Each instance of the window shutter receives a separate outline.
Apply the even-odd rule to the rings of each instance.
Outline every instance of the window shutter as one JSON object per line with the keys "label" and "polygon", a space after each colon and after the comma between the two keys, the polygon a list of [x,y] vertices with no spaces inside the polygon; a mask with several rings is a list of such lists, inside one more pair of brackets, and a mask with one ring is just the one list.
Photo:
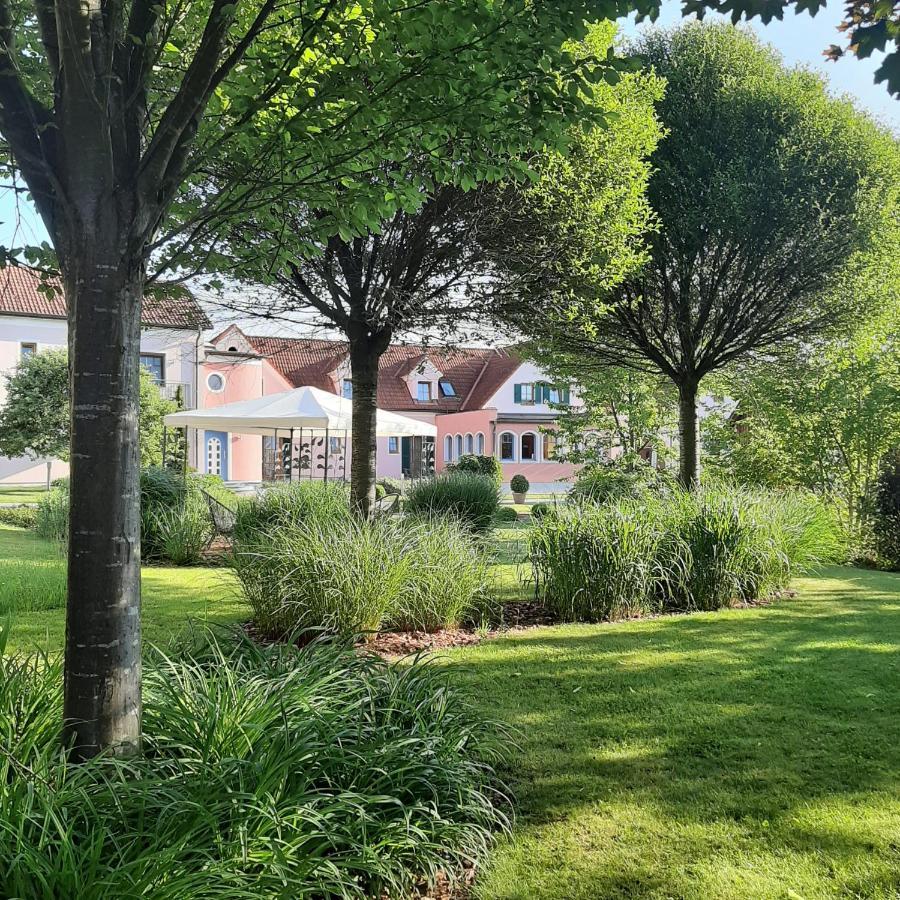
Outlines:
{"label": "window shutter", "polygon": [[514,384],[514,401],[517,405],[522,403],[522,384]]}
{"label": "window shutter", "polygon": [[567,405],[570,403],[570,389],[568,385],[560,387],[560,403]]}

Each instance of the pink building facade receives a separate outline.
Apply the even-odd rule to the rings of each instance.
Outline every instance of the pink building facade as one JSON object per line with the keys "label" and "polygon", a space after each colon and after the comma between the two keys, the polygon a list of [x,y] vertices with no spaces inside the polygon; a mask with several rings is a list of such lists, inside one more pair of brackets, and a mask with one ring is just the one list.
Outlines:
{"label": "pink building facade", "polygon": [[[579,399],[567,387],[551,387],[544,372],[508,351],[473,348],[452,350],[393,344],[382,358],[379,374],[378,407],[435,424],[438,433],[433,443],[423,438],[378,438],[377,467],[378,477],[416,477],[432,469],[439,472],[466,454],[493,455],[501,461],[505,485],[514,474],[525,474],[535,492],[566,490],[576,467],[552,459],[553,437],[560,395],[575,404]],[[207,344],[198,393],[199,406],[207,408],[309,385],[349,397],[353,394],[347,347],[343,342],[248,335],[232,325]],[[198,468],[229,480],[254,482],[273,477],[271,461],[276,453],[287,452],[268,437],[206,432],[195,435]]]}

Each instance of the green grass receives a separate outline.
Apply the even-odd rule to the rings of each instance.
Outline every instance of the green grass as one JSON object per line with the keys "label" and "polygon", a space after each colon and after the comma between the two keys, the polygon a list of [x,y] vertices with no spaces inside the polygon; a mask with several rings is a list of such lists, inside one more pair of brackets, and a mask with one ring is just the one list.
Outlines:
{"label": "green grass", "polygon": [[486,713],[520,729],[520,746],[506,775],[520,803],[515,835],[495,852],[476,889],[476,898],[568,898],[764,898],[899,897],[900,888],[900,575],[831,567],[820,577],[798,581],[799,597],[767,607],[603,625],[577,625],[540,629],[452,653],[455,673]]}
{"label": "green grass", "polygon": [[[0,525],[0,622],[9,616],[11,629],[7,652],[32,649],[36,647],[52,650],[61,649],[64,642],[65,562],[56,546],[27,531]],[[183,634],[189,621],[217,623],[239,622],[249,618],[249,609],[240,596],[233,576],[229,570],[213,568],[155,567],[143,568],[142,582],[144,639],[149,643],[164,645]]]}
{"label": "green grass", "polygon": [[0,504],[15,504],[38,503],[42,497],[46,492],[46,488],[32,487],[14,487],[2,486],[0,489]]}

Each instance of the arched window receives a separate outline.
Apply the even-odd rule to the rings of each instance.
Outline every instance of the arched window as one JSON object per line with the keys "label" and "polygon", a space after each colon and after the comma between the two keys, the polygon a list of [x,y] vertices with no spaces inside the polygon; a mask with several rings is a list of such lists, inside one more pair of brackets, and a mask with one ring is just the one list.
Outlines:
{"label": "arched window", "polygon": [[537,436],[533,433],[525,433],[521,435],[521,447],[520,460],[524,462],[527,461],[537,461]]}
{"label": "arched window", "polygon": [[485,442],[485,438],[483,433],[479,432],[476,436],[475,441],[475,450],[476,454],[480,455],[484,455]]}
{"label": "arched window", "polygon": [[461,434],[457,434],[455,439],[456,445],[456,452],[457,458],[463,454],[463,437]]}
{"label": "arched window", "polygon": [[468,433],[465,437],[465,443],[466,453],[471,455],[474,451],[474,439],[472,434]]}
{"label": "arched window", "polygon": [[511,461],[515,460],[515,436],[509,432],[505,432],[500,435],[499,441],[500,459],[504,461]]}
{"label": "arched window", "polygon": [[444,451],[444,464],[448,463],[452,460],[453,446],[453,440],[451,435],[447,435],[445,438]]}

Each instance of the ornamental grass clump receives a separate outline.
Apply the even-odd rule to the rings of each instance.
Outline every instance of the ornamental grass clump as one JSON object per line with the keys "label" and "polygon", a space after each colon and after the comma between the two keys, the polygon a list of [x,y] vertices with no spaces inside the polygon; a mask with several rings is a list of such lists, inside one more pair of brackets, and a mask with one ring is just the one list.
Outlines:
{"label": "ornamental grass clump", "polygon": [[474,531],[481,533],[488,531],[500,506],[500,493],[497,481],[492,476],[462,471],[451,471],[432,478],[420,480],[412,485],[406,495],[405,509],[408,514],[426,516],[432,518],[440,516],[453,516]]}
{"label": "ornamental grass clump", "polygon": [[656,556],[661,536],[659,522],[651,512],[631,502],[617,505],[570,507],[536,520],[529,537],[530,553],[538,596],[560,620],[593,622],[652,613],[658,608],[654,587],[656,582]]}
{"label": "ornamental grass clump", "polygon": [[592,621],[661,611],[717,610],[741,602],[757,602],[786,588],[792,579],[823,562],[832,561],[841,553],[837,526],[831,513],[817,498],[805,493],[774,493],[714,484],[692,493],[674,489],[668,496],[573,506],[535,522],[530,539],[532,564],[539,597],[563,620]]}
{"label": "ornamental grass clump", "polygon": [[302,481],[271,486],[265,489],[260,496],[250,499],[242,499],[238,504],[235,516],[234,537],[236,544],[254,540],[260,535],[282,528],[298,525],[314,520],[326,523],[347,523],[351,517],[349,495],[343,482]]}
{"label": "ornamental grass clump", "polygon": [[281,525],[250,540],[236,542],[233,565],[251,607],[256,627],[270,637],[285,637],[302,630],[317,629],[333,634],[350,636],[389,627],[431,630],[458,625],[461,621],[479,617],[485,608],[487,575],[481,545],[455,521],[389,517],[368,521],[350,517],[340,522],[312,518],[294,525]]}
{"label": "ornamental grass clump", "polygon": [[259,646],[237,633],[200,634],[194,645],[168,657],[154,652],[144,664],[143,756],[125,760],[103,757],[72,766],[58,745],[63,681],[59,657],[0,657],[0,897],[74,897],[104,900],[142,896],[160,900],[208,897],[297,897],[352,898],[407,897],[442,874],[456,887],[466,870],[483,859],[496,834],[508,829],[508,803],[492,768],[500,759],[508,736],[483,720],[448,682],[445,672],[420,660],[396,667],[337,643]]}

